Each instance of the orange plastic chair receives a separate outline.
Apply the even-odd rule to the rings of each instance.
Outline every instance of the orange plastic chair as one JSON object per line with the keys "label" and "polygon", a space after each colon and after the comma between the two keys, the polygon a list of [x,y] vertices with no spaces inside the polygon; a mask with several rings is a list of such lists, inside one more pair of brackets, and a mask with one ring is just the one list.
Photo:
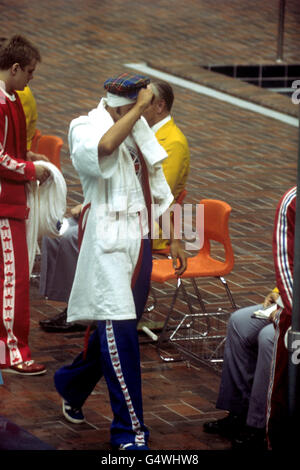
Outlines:
{"label": "orange plastic chair", "polygon": [[38,129],[36,129],[31,144],[31,148],[29,149],[33,152],[36,152],[37,150],[37,145],[39,140],[41,136],[42,135],[40,130]]}
{"label": "orange plastic chair", "polygon": [[[166,246],[165,248],[161,249],[152,249],[152,253],[155,255],[162,255],[167,257],[171,260],[170,251],[170,246]],[[155,292],[151,287],[151,295],[153,298],[153,302],[149,305],[146,308],[145,312],[150,312],[154,310],[157,304],[157,298]],[[182,205],[183,202],[187,194],[187,190],[183,189],[176,199],[176,204]]]}
{"label": "orange plastic chair", "polygon": [[[169,312],[166,319],[160,336],[163,338],[169,321],[171,317],[178,294],[180,289],[183,288],[184,297],[192,314],[193,310],[182,279],[191,279],[192,283],[194,289],[202,311],[207,314],[206,308],[196,282],[196,278],[207,277],[215,277],[221,280],[231,304],[232,308],[236,310],[236,305],[228,285],[224,277],[232,271],[234,264],[234,255],[229,234],[229,218],[231,210],[230,205],[220,200],[204,199],[199,202],[204,205],[204,240],[203,245],[196,256],[187,258],[187,268],[181,277],[177,280],[177,284]],[[172,279],[177,279],[172,265],[172,260],[166,259],[154,259],[151,280],[161,284]],[[213,257],[211,253],[211,241],[217,242],[223,245],[225,253],[225,260],[222,261]]]}
{"label": "orange plastic chair", "polygon": [[51,135],[42,135],[39,139],[37,143],[37,147],[36,152],[45,155],[49,158],[50,162],[54,164],[61,171],[60,159],[60,155],[61,149],[63,145],[63,140],[59,137]]}

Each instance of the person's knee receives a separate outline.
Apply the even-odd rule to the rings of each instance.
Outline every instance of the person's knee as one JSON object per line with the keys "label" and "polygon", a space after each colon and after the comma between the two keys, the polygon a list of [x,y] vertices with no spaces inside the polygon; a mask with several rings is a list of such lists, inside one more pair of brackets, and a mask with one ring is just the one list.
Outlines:
{"label": "person's knee", "polygon": [[257,306],[253,306],[249,307],[245,307],[240,309],[233,313],[230,319],[228,327],[228,334],[235,335],[241,340],[252,342],[253,340],[253,330],[257,331],[257,327],[253,328],[253,320],[252,315],[254,310],[257,309]]}
{"label": "person's knee", "polygon": [[245,313],[245,309],[239,309],[232,314],[228,323],[228,330],[232,330],[240,334],[242,334],[242,333],[245,328],[245,322],[246,318]]}

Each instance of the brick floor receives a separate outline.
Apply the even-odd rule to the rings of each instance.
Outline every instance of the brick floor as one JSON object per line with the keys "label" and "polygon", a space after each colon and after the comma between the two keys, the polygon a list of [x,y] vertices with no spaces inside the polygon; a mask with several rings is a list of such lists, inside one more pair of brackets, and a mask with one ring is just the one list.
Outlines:
{"label": "brick floor", "polygon": [[[102,93],[102,83],[108,76],[118,73],[128,62],[146,62],[153,67],[296,117],[298,108],[287,98],[203,69],[207,64],[273,64],[276,60],[278,1],[236,0],[207,2],[203,0],[138,2],[134,0],[97,1],[37,0],[0,2],[2,23],[5,27],[5,34],[23,33],[39,44],[43,58],[31,86],[38,104],[39,116],[38,126],[43,132],[61,136],[65,143],[62,153],[62,170],[68,184],[68,207],[82,200],[80,184],[68,157],[67,134],[70,120],[88,111],[96,105]],[[282,194],[296,182],[298,132],[295,127],[188,90],[175,86],[174,118],[189,140],[191,152],[191,170],[187,185],[187,202],[196,203],[202,198],[217,198],[227,201],[232,207],[230,229],[235,256],[235,267],[228,279],[237,304],[243,306],[259,302],[274,285],[274,277],[271,244],[273,222],[276,205]],[[26,378],[5,375],[5,384],[0,388],[1,414],[35,435],[58,450],[109,450],[109,427],[111,412],[105,383],[99,383],[84,407],[88,423],[78,427],[67,423],[62,418],[59,399],[53,387],[53,374],[58,367],[71,360],[82,347],[83,334],[47,334],[40,330],[38,321],[63,308],[62,304],[41,299],[34,284],[31,288],[31,325],[30,342],[34,358],[47,364],[48,372],[44,377]],[[203,434],[202,422],[224,414],[214,408],[220,378],[213,370],[197,363],[188,364],[184,362],[166,363],[160,360],[154,344],[148,342],[141,334],[141,352],[143,379],[145,419],[151,431],[151,449],[220,450],[230,448],[227,440]],[[284,58],[287,64],[298,63],[300,6],[298,0],[291,0],[286,3],[286,18],[284,42]],[[213,310],[225,300],[220,286],[211,280],[202,280],[201,287],[208,308]],[[169,302],[160,301],[160,310],[165,311]],[[178,309],[184,312],[182,301]]]}

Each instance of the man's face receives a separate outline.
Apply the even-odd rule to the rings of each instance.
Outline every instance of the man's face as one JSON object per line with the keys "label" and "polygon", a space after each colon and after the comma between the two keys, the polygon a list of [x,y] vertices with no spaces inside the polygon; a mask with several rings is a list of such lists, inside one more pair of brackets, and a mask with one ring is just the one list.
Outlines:
{"label": "man's face", "polygon": [[20,65],[18,64],[14,64],[13,68],[14,74],[14,89],[17,90],[22,90],[28,85],[29,81],[33,78],[33,74],[35,70],[37,62],[35,59],[32,59],[31,63],[22,69]]}
{"label": "man's face", "polygon": [[134,102],[133,104],[123,105],[125,106],[114,107],[110,107],[108,108],[110,113],[112,117],[115,122],[119,120],[120,119],[132,109],[135,104]]}
{"label": "man's face", "polygon": [[126,114],[132,109],[135,104],[135,103],[131,104],[130,104],[122,106],[118,108],[118,112],[119,118],[123,117]]}
{"label": "man's face", "polygon": [[158,98],[155,98],[151,104],[145,109],[143,113],[143,117],[147,120],[149,127],[151,127],[156,123],[158,119],[157,116],[157,104]]}

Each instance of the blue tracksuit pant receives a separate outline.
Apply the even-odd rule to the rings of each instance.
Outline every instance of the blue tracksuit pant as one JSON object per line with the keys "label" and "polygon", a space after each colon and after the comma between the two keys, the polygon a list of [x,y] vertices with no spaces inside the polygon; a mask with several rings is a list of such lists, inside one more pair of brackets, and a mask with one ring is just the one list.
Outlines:
{"label": "blue tracksuit pant", "polygon": [[82,352],[71,365],[62,367],[54,374],[55,385],[59,394],[75,408],[81,408],[99,380],[104,376],[108,387],[113,414],[113,420],[111,426],[111,445],[116,446],[122,443],[147,443],[149,433],[143,422],[143,415],[141,382],[140,359],[137,324],[144,310],[149,292],[152,266],[152,257],[150,241],[146,238],[143,242],[143,252],[141,266],[138,277],[132,289],[136,308],[137,320],[107,321],[99,321],[97,328],[90,337],[85,359]]}

